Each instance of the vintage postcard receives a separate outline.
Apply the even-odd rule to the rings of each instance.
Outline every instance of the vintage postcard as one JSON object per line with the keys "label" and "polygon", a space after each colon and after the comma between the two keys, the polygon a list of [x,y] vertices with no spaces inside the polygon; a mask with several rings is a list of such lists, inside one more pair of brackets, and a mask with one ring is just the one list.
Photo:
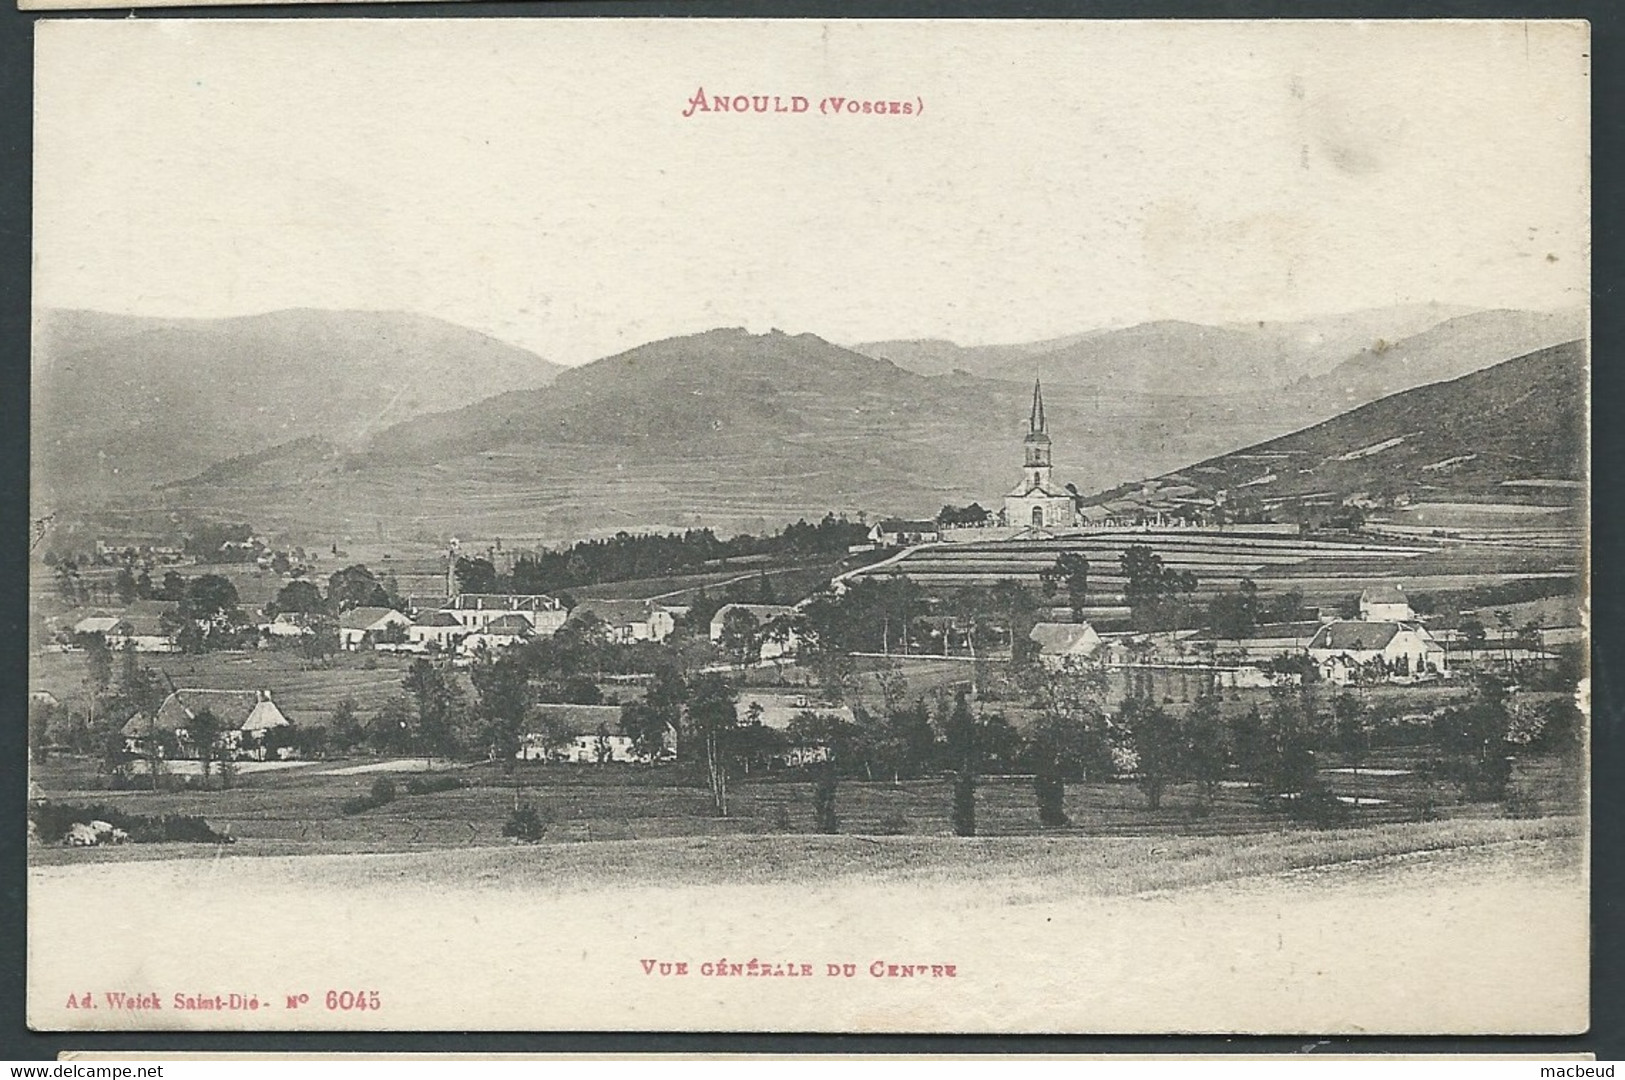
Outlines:
{"label": "vintage postcard", "polygon": [[35,1029],[361,1029],[952,1032],[1572,1033],[1588,1027],[1589,33],[1582,22],[1129,22],[382,19],[45,21],[38,26],[32,411],[28,1018]]}

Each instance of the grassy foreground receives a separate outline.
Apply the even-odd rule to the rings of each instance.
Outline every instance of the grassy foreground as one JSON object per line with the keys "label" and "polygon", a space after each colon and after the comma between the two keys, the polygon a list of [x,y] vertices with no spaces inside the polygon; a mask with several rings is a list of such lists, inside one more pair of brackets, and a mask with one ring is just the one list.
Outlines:
{"label": "grassy foreground", "polygon": [[[857,879],[873,885],[995,885],[1021,888],[1023,900],[1083,896],[1107,897],[1192,889],[1242,879],[1369,864],[1376,869],[1405,862],[1470,862],[1499,871],[1577,876],[1583,863],[1584,831],[1581,818],[1555,817],[1529,820],[1464,819],[1325,831],[1297,829],[1235,836],[1183,837],[865,837],[798,835],[736,835],[587,843],[495,846],[371,855],[355,854],[262,860],[307,885],[346,887],[386,885],[406,877],[419,884],[561,892],[610,888],[727,885],[822,885]],[[99,851],[97,862],[186,857],[194,846],[162,844]],[[36,866],[64,866],[88,862],[68,850],[37,851]],[[233,848],[218,848],[217,857],[243,862]]]}

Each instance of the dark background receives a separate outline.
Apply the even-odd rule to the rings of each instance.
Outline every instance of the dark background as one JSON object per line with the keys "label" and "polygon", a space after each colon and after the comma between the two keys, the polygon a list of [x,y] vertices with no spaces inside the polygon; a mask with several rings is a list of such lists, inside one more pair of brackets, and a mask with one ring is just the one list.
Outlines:
{"label": "dark background", "polygon": [[[253,7],[219,6],[140,10],[139,18],[719,17],[1060,18],[1585,18],[1592,21],[1593,145],[1593,589],[1593,1016],[1591,1033],[1573,1038],[1360,1038],[1139,1036],[886,1036],[548,1033],[70,1034],[29,1032],[25,1025],[26,935],[25,817],[21,812],[26,785],[28,384],[33,25],[45,15],[15,11],[15,0],[0,0],[0,379],[0,644],[0,794],[14,809],[0,818],[0,1059],[45,1059],[69,1048],[108,1051],[594,1052],[951,1053],[1549,1053],[1590,1051],[1605,1059],[1625,1058],[1625,1015],[1620,894],[1625,888],[1625,853],[1622,849],[1620,661],[1621,572],[1620,467],[1625,464],[1625,424],[1612,422],[1625,410],[1625,375],[1612,350],[1620,339],[1618,236],[1622,215],[1620,136],[1625,124],[1621,41],[1625,23],[1609,0],[1588,3],[1259,0],[1129,0],[995,4],[950,0],[853,4],[783,0],[779,3],[516,0],[509,2],[340,4]],[[53,13],[55,17],[128,18],[130,9]]]}

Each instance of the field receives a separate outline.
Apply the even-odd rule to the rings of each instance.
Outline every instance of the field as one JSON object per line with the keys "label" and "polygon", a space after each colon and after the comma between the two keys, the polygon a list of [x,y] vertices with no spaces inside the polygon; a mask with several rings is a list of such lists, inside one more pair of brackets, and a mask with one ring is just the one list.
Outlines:
{"label": "field", "polygon": [[930,592],[1015,579],[1036,588],[1041,571],[1050,568],[1062,552],[1078,552],[1090,560],[1088,615],[1099,618],[1123,615],[1123,578],[1117,561],[1129,545],[1148,545],[1171,568],[1196,574],[1198,599],[1235,588],[1243,578],[1252,578],[1266,595],[1298,588],[1310,604],[1332,604],[1355,597],[1367,586],[1399,582],[1411,593],[1462,589],[1528,578],[1570,579],[1578,571],[1578,545],[1524,546],[1507,537],[1484,543],[1426,537],[1338,540],[1248,535],[1214,530],[1183,529],[1160,531],[1104,531],[1036,541],[995,541],[924,545],[852,576],[905,574]]}
{"label": "field", "polygon": [[[544,841],[554,843],[771,833],[806,834],[816,831],[811,778],[791,772],[737,779],[732,786],[729,817],[721,817],[695,777],[677,768],[523,764],[510,776],[491,763],[439,766],[469,786],[432,795],[401,795],[392,803],[354,815],[341,814],[340,802],[366,792],[379,774],[422,770],[422,760],[351,758],[242,774],[229,791],[103,791],[91,761],[60,756],[32,771],[44,796],[61,803],[114,806],[125,813],[202,815],[217,829],[237,838],[232,854],[370,852],[504,843],[502,827],[517,802],[532,804],[552,820]],[[1171,787],[1158,811],[1148,810],[1141,790],[1129,782],[1072,783],[1067,788],[1066,807],[1072,826],[1041,830],[1030,778],[986,775],[977,790],[978,834],[986,836],[1259,836],[1300,830],[1281,813],[1265,809],[1243,783],[1226,782],[1208,806],[1188,784]],[[1429,781],[1418,769],[1423,754],[1392,749],[1373,754],[1354,771],[1345,762],[1327,761],[1321,777],[1350,804],[1350,834],[1426,818],[1488,821],[1505,815],[1500,803],[1456,803],[1448,786]],[[870,836],[899,833],[923,837],[952,835],[950,784],[939,778],[892,782],[881,778],[841,781],[836,802],[843,832]],[[1576,768],[1551,757],[1519,759],[1513,787],[1533,799],[1526,812],[1562,815],[1580,811]],[[152,857],[153,852],[214,857],[211,848],[162,846],[96,850],[35,848],[36,861],[53,862]]]}
{"label": "field", "polygon": [[[615,1030],[793,1030],[1437,1032],[1578,1031],[1586,1026],[1587,915],[1581,822],[1560,820],[1425,822],[1328,833],[1306,830],[1224,838],[727,836],[349,855],[114,862],[31,867],[29,1021],[36,1028]],[[267,1004],[255,1012],[64,1010],[69,992],[130,986],[155,993],[252,994]],[[716,978],[716,962],[809,965],[815,978]],[[379,1009],[349,1013],[322,1007],[326,988],[376,991]],[[83,947],[88,926],[101,927],[94,950]]]}

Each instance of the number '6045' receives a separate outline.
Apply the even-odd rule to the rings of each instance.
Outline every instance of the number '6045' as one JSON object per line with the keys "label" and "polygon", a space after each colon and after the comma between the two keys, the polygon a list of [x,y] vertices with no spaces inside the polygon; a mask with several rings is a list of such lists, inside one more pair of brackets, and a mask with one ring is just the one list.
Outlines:
{"label": "number '6045'", "polygon": [[379,1010],[381,1006],[380,995],[377,990],[327,990],[325,997],[326,1008],[331,1011]]}

